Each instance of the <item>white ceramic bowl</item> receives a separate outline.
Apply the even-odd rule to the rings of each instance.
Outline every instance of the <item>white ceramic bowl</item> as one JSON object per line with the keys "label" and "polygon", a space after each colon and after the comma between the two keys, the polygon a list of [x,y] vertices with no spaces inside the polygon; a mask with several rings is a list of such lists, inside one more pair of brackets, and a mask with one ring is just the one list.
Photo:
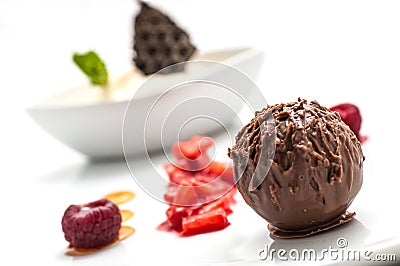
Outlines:
{"label": "white ceramic bowl", "polygon": [[[162,144],[167,147],[178,138],[182,139],[199,134],[207,134],[218,129],[222,125],[229,124],[236,116],[256,87],[247,85],[239,75],[231,73],[233,69],[244,73],[249,80],[257,78],[263,59],[262,51],[252,48],[233,48],[224,50],[206,53],[197,55],[193,60],[201,60],[199,65],[189,63],[184,72],[146,77],[134,70],[116,79],[112,80],[109,92],[88,85],[75,88],[54,96],[27,109],[31,117],[44,129],[54,137],[68,146],[92,158],[121,157],[124,151],[122,143],[123,130],[125,137],[124,143],[129,143],[129,147],[124,149],[127,154],[142,154],[145,150],[152,151],[160,149]],[[185,84],[172,91],[170,87],[187,80],[210,80],[220,84],[228,80],[228,86],[237,84],[238,88],[232,90],[241,97],[231,97],[227,91],[210,89],[213,85],[207,88],[197,82]],[[194,117],[200,109],[208,111],[202,115],[217,115],[213,122],[200,119],[181,130],[180,135],[164,122],[169,121],[170,125],[177,121],[187,121],[188,115]],[[189,99],[204,96],[216,99],[230,108],[220,108],[218,104],[202,105],[201,101],[190,104],[179,104]],[[223,65],[208,64],[209,61],[217,62],[231,67],[223,67]],[[174,116],[168,116],[172,108],[176,111]],[[127,119],[124,124],[125,112]],[[134,101],[129,103],[133,96]],[[151,115],[147,114],[151,110]]]}

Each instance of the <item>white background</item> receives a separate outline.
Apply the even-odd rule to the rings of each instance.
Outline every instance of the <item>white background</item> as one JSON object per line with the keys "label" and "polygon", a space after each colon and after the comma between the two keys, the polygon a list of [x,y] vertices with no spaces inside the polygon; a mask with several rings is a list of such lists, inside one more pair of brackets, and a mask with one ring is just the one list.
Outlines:
{"label": "white background", "polygon": [[[60,224],[63,211],[69,204],[89,201],[108,192],[134,185],[122,163],[92,164],[85,158],[54,140],[32,122],[23,110],[29,105],[55,93],[86,82],[85,78],[71,62],[71,53],[95,49],[106,62],[110,73],[116,75],[131,68],[132,22],[138,7],[134,0],[0,0],[0,69],[1,163],[0,192],[2,211],[0,221],[0,259],[14,265],[23,263],[46,264],[107,264],[107,254],[87,259],[68,259],[62,253],[65,246]],[[269,103],[291,101],[299,97],[314,99],[327,106],[343,102],[352,102],[359,106],[364,118],[362,132],[370,137],[363,150],[366,156],[364,186],[353,206],[359,207],[359,221],[369,223],[372,228],[381,222],[386,233],[398,234],[398,230],[391,226],[397,223],[398,213],[399,155],[398,91],[400,86],[400,1],[278,1],[180,0],[153,0],[153,4],[172,16],[189,32],[200,51],[219,49],[230,46],[254,46],[265,51],[265,61],[258,84]],[[150,239],[141,233],[138,224],[146,224],[150,217],[155,217],[153,222],[147,225],[148,230],[161,221],[163,214],[153,213],[148,206],[132,203],[137,219],[133,224],[139,231],[128,242],[137,250],[127,250],[128,245],[115,248],[116,264],[133,264],[135,253],[140,253],[140,243],[134,243],[135,239]],[[163,258],[166,265],[171,264],[175,258]],[[262,221],[254,218],[262,227]]]}

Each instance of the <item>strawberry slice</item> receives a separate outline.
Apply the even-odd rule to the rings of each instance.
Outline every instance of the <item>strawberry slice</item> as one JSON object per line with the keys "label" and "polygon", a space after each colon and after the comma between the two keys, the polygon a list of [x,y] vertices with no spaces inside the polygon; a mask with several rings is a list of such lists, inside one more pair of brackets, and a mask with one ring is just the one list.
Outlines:
{"label": "strawberry slice", "polygon": [[230,191],[224,195],[225,196],[221,199],[225,202],[225,204],[229,206],[236,203],[236,199],[235,201],[234,197],[237,191],[237,189],[234,185],[234,187],[232,187]]}
{"label": "strawberry slice", "polygon": [[173,205],[184,206],[194,206],[199,204],[199,198],[194,187],[190,186],[177,186],[177,191],[175,196],[172,202]]}
{"label": "strawberry slice", "polygon": [[158,228],[165,231],[174,231],[178,233],[182,236],[186,236],[210,232],[223,229],[229,225],[227,216],[232,213],[231,204],[235,203],[234,196],[237,191],[234,182],[232,166],[223,163],[210,160],[207,151],[214,143],[212,139],[202,136],[196,136],[188,141],[180,142],[173,145],[172,152],[176,162],[164,164],[164,168],[171,182],[168,186],[164,198],[171,205],[166,212],[167,220],[161,224]]}
{"label": "strawberry slice", "polygon": [[205,205],[204,205],[198,209],[196,211],[197,214],[202,214],[207,213],[211,211],[215,210],[219,208],[223,208],[228,216],[230,214],[232,213],[231,207],[230,209],[228,202],[223,199],[225,198],[221,198]]}
{"label": "strawberry slice", "polygon": [[165,166],[163,167],[165,171],[170,179],[174,177],[175,174],[180,174],[182,171],[182,169],[178,168],[178,167],[171,163],[167,163],[163,165]]}
{"label": "strawberry slice", "polygon": [[234,180],[233,169],[231,165],[223,163],[216,161],[212,161],[207,168],[202,171],[203,172],[205,173],[214,175],[222,178],[223,180],[233,184],[234,182]]}
{"label": "strawberry slice", "polygon": [[170,228],[171,228],[179,232],[183,230],[182,227],[182,219],[185,217],[189,216],[190,212],[191,214],[191,210],[190,208],[180,207],[171,206],[166,212],[167,220],[169,224]]}
{"label": "strawberry slice", "polygon": [[191,177],[193,176],[193,172],[185,171],[171,163],[168,163],[164,165],[164,168],[167,173],[168,176],[171,183],[178,184],[182,184],[186,180]]}
{"label": "strawberry slice", "polygon": [[205,203],[207,203],[213,201],[222,197],[231,189],[232,185],[226,182],[219,180],[217,180],[217,181],[204,184],[200,186],[196,186],[195,189],[200,202]]}
{"label": "strawberry slice", "polygon": [[208,149],[214,145],[214,141],[210,138],[205,136],[195,136],[190,139],[191,140],[186,141],[182,141],[174,144],[172,148],[172,152],[176,159],[187,159],[194,160],[198,158],[202,153],[206,153]]}
{"label": "strawberry slice", "polygon": [[206,233],[221,230],[230,225],[227,219],[227,215],[224,209],[220,207],[216,209],[203,213],[182,218],[182,235],[188,236],[190,235]]}
{"label": "strawberry slice", "polygon": [[207,151],[210,147],[214,145],[214,142],[211,138],[203,136],[195,136],[189,140],[180,142],[174,144],[172,148],[172,153],[176,159],[176,163],[181,169],[188,171],[197,171],[203,169],[209,165],[211,161],[210,157],[208,156]]}

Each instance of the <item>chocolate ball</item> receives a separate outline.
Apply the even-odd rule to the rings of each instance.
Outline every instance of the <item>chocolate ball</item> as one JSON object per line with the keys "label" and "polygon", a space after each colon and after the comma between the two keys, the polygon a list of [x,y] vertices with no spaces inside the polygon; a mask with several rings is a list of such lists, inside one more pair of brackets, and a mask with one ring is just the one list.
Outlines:
{"label": "chocolate ball", "polygon": [[341,119],[339,113],[334,112],[314,101],[309,102],[300,98],[295,102],[269,106],[256,113],[254,118],[240,130],[236,137],[236,143],[228,152],[229,157],[233,160],[235,179],[239,191],[248,205],[269,222],[269,228],[272,235],[285,238],[306,236],[326,230],[351,220],[354,214],[346,211],[361,188],[363,179],[363,164],[364,158],[361,145],[356,136],[351,130]]}

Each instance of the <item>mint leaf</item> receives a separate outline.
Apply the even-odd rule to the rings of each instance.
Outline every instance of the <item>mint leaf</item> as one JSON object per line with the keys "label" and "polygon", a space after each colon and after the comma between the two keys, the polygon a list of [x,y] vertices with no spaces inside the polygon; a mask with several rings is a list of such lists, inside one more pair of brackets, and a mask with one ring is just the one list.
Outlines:
{"label": "mint leaf", "polygon": [[104,63],[97,54],[93,51],[89,51],[86,53],[81,54],[75,53],[73,55],[73,60],[76,64],[84,73],[89,78],[91,83],[94,85],[106,86],[108,83],[108,73],[106,67]]}

